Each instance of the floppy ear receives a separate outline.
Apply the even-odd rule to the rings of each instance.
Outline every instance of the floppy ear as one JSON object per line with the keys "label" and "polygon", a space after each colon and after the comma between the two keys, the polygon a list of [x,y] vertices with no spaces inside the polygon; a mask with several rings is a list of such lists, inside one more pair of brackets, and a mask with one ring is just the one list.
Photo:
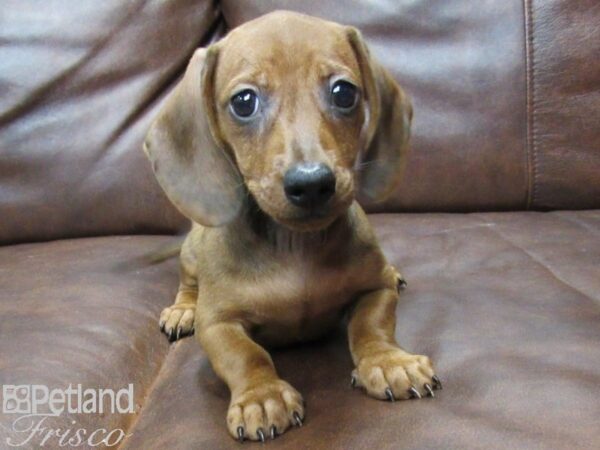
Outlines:
{"label": "floppy ear", "polygon": [[196,222],[206,226],[220,226],[232,220],[237,214],[241,206],[244,193],[240,175],[236,167],[220,142],[215,115],[215,106],[213,90],[213,75],[218,56],[218,48],[214,46],[207,49],[200,49],[195,52],[187,68],[183,78],[173,90],[151,127],[145,139],[144,150],[151,162],[153,170],[161,186],[173,204],[186,216]]}
{"label": "floppy ear", "polygon": [[412,106],[408,98],[387,70],[373,60],[358,29],[349,27],[347,32],[358,61],[363,82],[363,90],[367,108],[366,121],[364,128],[364,147],[357,161],[360,193],[372,201],[384,201],[396,188],[400,179],[409,147],[410,128],[412,117]]}

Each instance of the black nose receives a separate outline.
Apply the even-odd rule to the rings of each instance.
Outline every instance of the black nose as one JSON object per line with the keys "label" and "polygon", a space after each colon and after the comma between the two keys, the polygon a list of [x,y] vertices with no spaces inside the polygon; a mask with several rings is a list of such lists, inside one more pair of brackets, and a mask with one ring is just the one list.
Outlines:
{"label": "black nose", "polygon": [[324,205],[335,193],[335,177],[331,169],[326,165],[322,163],[300,163],[290,168],[286,173],[283,180],[285,193],[290,202],[295,205],[304,208],[312,208]]}

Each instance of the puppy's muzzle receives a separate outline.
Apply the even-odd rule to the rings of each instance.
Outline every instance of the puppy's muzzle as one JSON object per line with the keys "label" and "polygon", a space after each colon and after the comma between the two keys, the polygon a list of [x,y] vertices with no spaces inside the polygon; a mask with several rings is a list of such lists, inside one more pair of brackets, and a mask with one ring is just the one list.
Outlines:
{"label": "puppy's muzzle", "polygon": [[334,195],[336,186],[336,179],[334,174],[330,168],[325,164],[321,163],[300,163],[291,167],[285,174],[283,182],[285,194],[287,198],[292,204],[305,209],[314,209],[325,205],[330,198]]}

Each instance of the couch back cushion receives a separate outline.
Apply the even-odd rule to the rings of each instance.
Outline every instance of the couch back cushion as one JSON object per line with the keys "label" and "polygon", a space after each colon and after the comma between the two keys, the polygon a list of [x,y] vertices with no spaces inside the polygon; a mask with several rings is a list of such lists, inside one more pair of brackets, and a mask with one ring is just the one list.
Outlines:
{"label": "couch back cushion", "polygon": [[9,0],[2,3],[0,15],[0,195],[0,243],[89,235],[173,231],[185,223],[163,194],[142,151],[143,137],[164,96],[178,79],[195,47],[206,43],[219,20],[219,13],[212,1],[112,0]]}
{"label": "couch back cushion", "polygon": [[414,111],[412,150],[402,184],[389,201],[368,208],[375,211],[451,211],[600,208],[600,49],[600,3],[596,0],[512,0],[496,1],[446,0],[423,1],[405,0],[347,0],[328,2],[318,0],[246,1],[223,0],[222,6],[228,25],[233,27],[279,7],[299,11],[355,26],[362,30],[374,55],[389,69],[412,98]]}
{"label": "couch back cushion", "polygon": [[371,211],[455,211],[587,208],[600,207],[600,38],[600,4],[595,0],[517,0],[474,2],[467,0],[397,1],[344,0],[329,3],[319,0],[231,1],[129,1],[10,0],[3,4],[0,22],[0,128],[0,243],[97,234],[144,232],[170,232],[185,226],[185,220],[171,207],[155,181],[140,147],[152,117],[183,71],[194,48],[220,36],[223,31],[275,9],[291,9],[356,26],[362,30],[374,55],[390,70],[412,98],[415,111],[411,152],[401,186],[387,202],[366,207]]}

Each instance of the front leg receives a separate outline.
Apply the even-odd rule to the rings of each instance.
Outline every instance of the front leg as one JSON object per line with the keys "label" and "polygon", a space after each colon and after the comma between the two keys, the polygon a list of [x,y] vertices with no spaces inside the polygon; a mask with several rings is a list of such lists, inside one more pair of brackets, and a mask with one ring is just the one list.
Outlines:
{"label": "front leg", "polygon": [[352,385],[364,387],[371,396],[392,401],[397,399],[420,398],[424,395],[434,396],[433,389],[441,388],[441,384],[435,373],[428,357],[409,353],[399,347],[394,338],[396,317],[395,312],[398,294],[392,287],[368,292],[358,300],[350,319],[348,331],[351,354],[356,367],[352,375]]}
{"label": "front leg", "polygon": [[207,354],[215,371],[228,386],[231,393],[231,399],[227,417],[228,430],[233,437],[242,441],[246,438],[253,440],[260,440],[264,442],[266,437],[274,438],[292,425],[301,426],[304,415],[303,399],[299,393],[289,384],[278,377],[270,355],[264,349],[251,339],[242,325],[237,322],[219,322],[211,325],[200,327],[197,332],[199,340]]}

